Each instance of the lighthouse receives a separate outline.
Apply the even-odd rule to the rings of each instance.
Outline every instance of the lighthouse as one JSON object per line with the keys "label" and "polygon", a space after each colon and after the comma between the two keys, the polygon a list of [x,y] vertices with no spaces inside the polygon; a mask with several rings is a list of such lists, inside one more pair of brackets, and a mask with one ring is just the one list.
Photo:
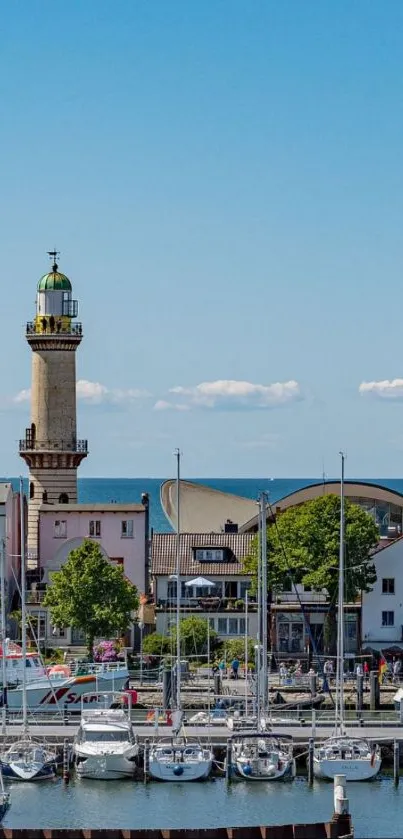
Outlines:
{"label": "lighthouse", "polygon": [[72,286],[68,277],[59,271],[57,262],[58,252],[51,250],[52,270],[40,279],[37,288],[35,319],[26,325],[26,339],[32,351],[31,423],[19,445],[19,451],[29,470],[28,537],[28,553],[31,560],[37,560],[39,511],[41,504],[68,504],[77,502],[77,468],[88,453],[87,441],[77,439],[76,404],[76,351],[82,341],[82,325],[76,319],[78,315],[78,301],[72,298]]}

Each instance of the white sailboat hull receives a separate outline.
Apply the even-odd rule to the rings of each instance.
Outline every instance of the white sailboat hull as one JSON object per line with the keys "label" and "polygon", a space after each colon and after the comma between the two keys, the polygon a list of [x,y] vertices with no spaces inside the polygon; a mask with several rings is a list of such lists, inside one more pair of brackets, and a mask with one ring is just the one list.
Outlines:
{"label": "white sailboat hull", "polygon": [[340,758],[336,759],[328,759],[324,758],[320,759],[314,757],[313,768],[315,777],[327,780],[333,780],[335,776],[341,774],[345,776],[347,782],[352,781],[366,781],[376,777],[380,770],[381,766],[381,759],[377,757],[373,760],[370,758],[344,759]]}
{"label": "white sailboat hull", "polygon": [[196,762],[185,762],[181,763],[173,762],[163,762],[154,758],[150,754],[149,769],[150,776],[156,780],[182,782],[198,781],[206,779],[210,774],[212,767],[212,759],[201,760]]}
{"label": "white sailboat hull", "polygon": [[233,765],[235,776],[247,781],[266,781],[264,782],[292,779],[295,773],[294,768],[293,761],[286,761],[280,767],[269,760],[262,759],[254,762],[250,762],[245,758],[240,758],[235,761]]}

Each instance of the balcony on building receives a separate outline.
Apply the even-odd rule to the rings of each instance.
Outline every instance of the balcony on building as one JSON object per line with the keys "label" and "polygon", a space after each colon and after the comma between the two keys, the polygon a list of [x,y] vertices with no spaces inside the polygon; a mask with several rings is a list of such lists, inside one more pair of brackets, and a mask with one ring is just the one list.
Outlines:
{"label": "balcony on building", "polygon": [[19,452],[26,452],[31,451],[70,452],[84,454],[88,454],[88,441],[83,439],[70,438],[69,440],[38,440],[32,430],[32,428],[27,428],[26,431],[25,439],[20,439],[19,444]]}

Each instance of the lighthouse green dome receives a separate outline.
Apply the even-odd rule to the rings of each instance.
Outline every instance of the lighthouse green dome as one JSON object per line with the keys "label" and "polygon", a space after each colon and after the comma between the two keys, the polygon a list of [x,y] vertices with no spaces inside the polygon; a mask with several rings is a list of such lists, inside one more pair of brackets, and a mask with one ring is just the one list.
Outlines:
{"label": "lighthouse green dome", "polygon": [[38,281],[38,291],[58,290],[65,291],[71,291],[72,289],[71,283],[67,276],[54,269],[53,271],[46,274]]}

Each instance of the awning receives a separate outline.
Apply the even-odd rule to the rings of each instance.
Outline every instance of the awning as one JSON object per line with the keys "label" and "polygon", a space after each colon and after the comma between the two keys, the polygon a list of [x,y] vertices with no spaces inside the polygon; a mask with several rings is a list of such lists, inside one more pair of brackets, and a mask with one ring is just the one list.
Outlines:
{"label": "awning", "polygon": [[185,583],[185,586],[190,587],[200,588],[205,587],[214,587],[215,583],[203,577],[198,577]]}
{"label": "awning", "polygon": [[389,641],[384,641],[382,642],[366,642],[362,644],[362,649],[371,649],[377,652],[386,651],[390,651],[394,650],[398,651],[403,651],[403,642]]}

